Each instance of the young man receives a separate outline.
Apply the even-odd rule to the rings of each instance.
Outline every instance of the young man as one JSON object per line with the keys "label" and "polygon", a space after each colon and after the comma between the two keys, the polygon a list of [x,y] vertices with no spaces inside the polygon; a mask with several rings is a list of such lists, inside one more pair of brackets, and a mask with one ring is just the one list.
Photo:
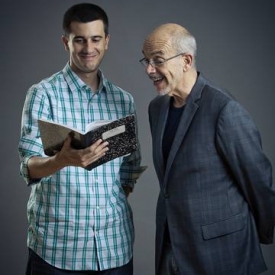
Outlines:
{"label": "young man", "polygon": [[141,159],[139,150],[128,156],[116,159],[89,171],[83,168],[102,157],[108,149],[108,143],[99,140],[84,150],[75,150],[70,145],[70,137],[68,137],[60,152],[52,157],[44,156],[37,120],[41,118],[58,122],[84,130],[85,125],[93,121],[102,119],[113,120],[135,113],[134,101],[131,95],[108,81],[99,69],[100,64],[108,47],[109,39],[107,14],[99,7],[92,4],[77,4],[68,9],[64,16],[63,23],[64,35],[62,39],[65,49],[69,54],[69,62],[61,71],[33,86],[28,91],[23,111],[21,137],[19,145],[19,149],[21,164],[21,174],[31,187],[31,192],[28,204],[28,236],[29,258],[27,269],[27,274],[81,274],[100,274],[117,275],[122,274],[129,275],[133,274],[133,251],[134,231],[131,208],[127,200],[127,195],[144,169],[140,164]]}
{"label": "young man", "polygon": [[160,186],[156,217],[156,274],[161,275],[181,274],[194,275],[254,275],[265,271],[266,267],[261,250],[260,242],[267,244],[272,243],[275,219],[275,193],[272,187],[272,173],[271,164],[263,152],[259,134],[250,116],[244,108],[226,92],[213,86],[195,67],[196,44],[195,38],[184,28],[176,24],[163,24],[148,36],[143,45],[144,58],[140,61],[146,66],[146,71],[160,95],[153,99],[149,106],[149,116],[153,145],[153,159]]}

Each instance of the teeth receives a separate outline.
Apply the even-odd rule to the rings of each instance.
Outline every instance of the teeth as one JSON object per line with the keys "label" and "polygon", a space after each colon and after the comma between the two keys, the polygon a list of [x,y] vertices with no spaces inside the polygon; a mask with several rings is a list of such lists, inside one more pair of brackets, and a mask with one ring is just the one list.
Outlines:
{"label": "teeth", "polygon": [[154,82],[157,81],[162,80],[164,78],[162,77],[153,77],[151,78]]}

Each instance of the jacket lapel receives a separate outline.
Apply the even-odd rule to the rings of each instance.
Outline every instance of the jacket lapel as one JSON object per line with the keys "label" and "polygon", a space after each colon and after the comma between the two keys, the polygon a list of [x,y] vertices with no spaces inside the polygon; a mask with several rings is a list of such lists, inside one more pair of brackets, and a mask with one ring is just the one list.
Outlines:
{"label": "jacket lapel", "polygon": [[166,170],[165,172],[164,185],[167,182],[170,169],[173,163],[175,157],[179,149],[180,145],[181,145],[189,127],[199,107],[199,106],[196,101],[200,99],[206,81],[204,77],[200,75],[199,75],[197,80],[191,92],[188,97],[185,108],[181,117],[178,127],[170,152],[167,162]]}
{"label": "jacket lapel", "polygon": [[156,152],[157,160],[158,160],[156,163],[158,167],[157,167],[156,171],[160,172],[159,173],[159,179],[164,179],[165,168],[164,167],[163,151],[162,148],[163,136],[168,115],[170,102],[170,97],[168,96],[164,96],[163,99],[160,109],[158,120],[157,122],[158,124],[156,135],[156,141],[155,146],[156,146],[154,151]]}

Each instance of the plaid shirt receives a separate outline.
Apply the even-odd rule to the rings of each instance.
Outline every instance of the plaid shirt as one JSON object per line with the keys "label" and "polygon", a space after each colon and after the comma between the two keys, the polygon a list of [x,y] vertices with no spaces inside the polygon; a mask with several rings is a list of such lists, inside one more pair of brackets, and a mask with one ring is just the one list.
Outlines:
{"label": "plaid shirt", "polygon": [[98,265],[101,270],[117,267],[125,264],[132,258],[134,235],[132,212],[122,187],[124,185],[133,186],[137,179],[144,169],[140,164],[141,159],[139,150],[129,156],[113,160],[90,171],[82,168],[69,166],[46,178],[31,180],[28,173],[27,162],[31,156],[44,156],[43,149],[37,122],[38,117],[69,125],[84,130],[86,124],[99,119],[114,120],[135,112],[135,108],[132,96],[118,87],[112,84],[99,72],[100,82],[99,89],[94,93],[70,68],[68,63],[63,70],[33,86],[28,91],[23,111],[21,135],[19,146],[19,153],[21,162],[20,173],[31,187],[31,192],[27,207],[29,227],[27,245],[46,261],[52,265],[62,269],[75,270],[98,270]]}

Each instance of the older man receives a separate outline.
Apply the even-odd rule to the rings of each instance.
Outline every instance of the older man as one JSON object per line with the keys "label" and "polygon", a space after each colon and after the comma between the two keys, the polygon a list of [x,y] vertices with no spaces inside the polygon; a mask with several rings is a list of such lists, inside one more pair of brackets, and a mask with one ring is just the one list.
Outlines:
{"label": "older man", "polygon": [[176,24],[164,24],[155,29],[146,39],[143,46],[144,59],[140,59],[159,94],[149,105],[149,116],[153,145],[153,159],[160,186],[156,217],[156,274],[161,275],[177,274],[188,275],[256,275],[266,270],[266,265],[263,258],[260,243],[272,244],[275,218],[275,193],[272,187],[272,169],[269,161],[263,152],[259,133],[249,114],[229,93],[214,86],[195,67],[196,45],[195,38],[184,28]]}

